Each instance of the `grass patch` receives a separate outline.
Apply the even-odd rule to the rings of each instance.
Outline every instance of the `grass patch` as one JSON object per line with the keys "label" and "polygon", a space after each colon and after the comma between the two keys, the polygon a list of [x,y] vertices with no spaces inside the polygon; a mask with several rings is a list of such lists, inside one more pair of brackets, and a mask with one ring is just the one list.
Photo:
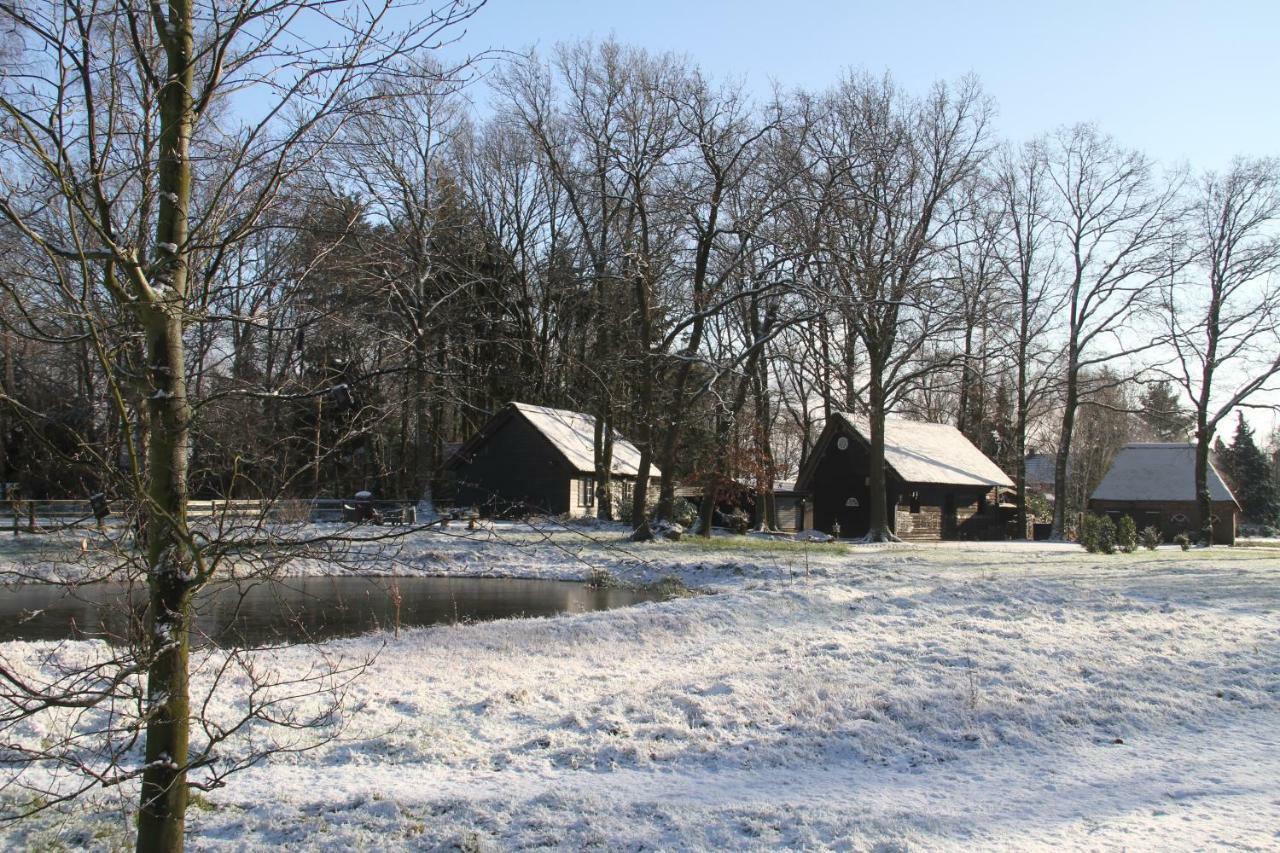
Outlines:
{"label": "grass patch", "polygon": [[606,569],[596,567],[591,569],[585,580],[587,586],[594,589],[606,589],[622,587],[626,585],[621,582]]}
{"label": "grass patch", "polygon": [[205,812],[215,812],[219,807],[207,798],[198,793],[193,793],[189,799],[189,808]]}
{"label": "grass patch", "polygon": [[667,575],[651,583],[640,584],[625,582],[617,578],[605,569],[593,568],[585,580],[589,587],[597,589],[632,589],[656,593],[664,600],[688,597],[699,594],[697,591],[687,586],[677,575]]}
{"label": "grass patch", "polygon": [[691,597],[700,593],[685,584],[680,578],[674,575],[668,575],[656,581],[643,585],[640,589],[656,592],[665,600]]}
{"label": "grass patch", "polygon": [[1245,548],[1280,549],[1280,540],[1274,539],[1253,539],[1240,537],[1236,539],[1236,547]]}
{"label": "grass patch", "polygon": [[765,553],[799,555],[807,553],[814,555],[846,555],[849,551],[849,545],[842,543],[807,542],[780,538],[769,538],[762,536],[715,536],[708,538],[692,535],[684,537],[679,543],[673,543],[673,547],[686,547],[707,552],[720,553]]}

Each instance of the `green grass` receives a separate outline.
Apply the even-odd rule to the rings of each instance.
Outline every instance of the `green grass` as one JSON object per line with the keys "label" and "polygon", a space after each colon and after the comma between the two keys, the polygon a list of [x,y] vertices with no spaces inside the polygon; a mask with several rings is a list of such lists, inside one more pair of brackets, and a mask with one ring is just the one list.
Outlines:
{"label": "green grass", "polygon": [[1237,538],[1236,543],[1236,547],[1245,548],[1280,549],[1280,542],[1272,541],[1259,541],[1246,538]]}
{"label": "green grass", "polygon": [[686,535],[677,543],[671,543],[672,547],[689,549],[718,553],[766,553],[802,555],[806,552],[813,555],[843,555],[848,553],[848,545],[841,543],[805,542],[779,538],[767,538],[760,536],[722,536],[707,538],[695,535]]}

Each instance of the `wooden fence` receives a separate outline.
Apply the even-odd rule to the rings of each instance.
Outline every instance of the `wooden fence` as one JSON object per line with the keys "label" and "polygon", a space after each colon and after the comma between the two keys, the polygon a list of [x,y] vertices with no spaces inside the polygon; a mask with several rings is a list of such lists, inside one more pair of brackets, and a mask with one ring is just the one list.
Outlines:
{"label": "wooden fence", "polygon": [[[250,499],[190,500],[186,506],[189,520],[220,523],[225,520],[266,518],[273,521],[303,523],[341,522],[350,519],[356,502],[352,499],[315,498],[311,499],[281,499],[273,501]],[[0,502],[1,512],[10,516],[10,526],[14,533],[95,525],[97,521],[90,500],[29,500],[17,499]],[[379,500],[370,502],[383,515],[401,520],[412,519],[412,502]],[[110,501],[107,523],[119,523],[121,519],[136,517],[132,504],[120,501]]]}

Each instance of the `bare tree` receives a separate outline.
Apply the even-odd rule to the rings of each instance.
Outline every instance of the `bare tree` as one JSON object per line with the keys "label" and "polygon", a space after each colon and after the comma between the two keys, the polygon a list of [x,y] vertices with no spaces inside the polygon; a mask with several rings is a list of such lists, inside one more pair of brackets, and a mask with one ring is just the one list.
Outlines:
{"label": "bare tree", "polygon": [[[49,288],[48,299],[70,311],[108,389],[129,462],[118,482],[140,509],[142,562],[149,598],[146,641],[130,659],[109,661],[110,680],[146,673],[142,764],[119,779],[141,778],[137,842],[138,850],[181,850],[189,785],[191,718],[189,663],[193,595],[214,576],[225,554],[225,540],[198,535],[187,520],[188,462],[193,413],[189,395],[188,333],[199,298],[196,276],[215,279],[236,243],[252,231],[286,179],[303,168],[361,104],[370,80],[403,58],[440,44],[450,28],[474,13],[474,5],[451,2],[400,30],[387,25],[398,3],[340,7],[309,0],[197,5],[181,0],[148,6],[123,1],[91,6],[0,3],[0,13],[23,41],[19,60],[0,81],[0,136],[4,141],[4,174],[0,181],[0,213],[59,276],[25,284]],[[35,711],[69,701],[90,707],[112,695],[83,680],[43,686]],[[251,93],[260,109],[239,123],[229,114],[228,97]],[[132,358],[123,364],[115,345],[122,341]],[[317,40],[299,34],[309,26],[325,34]],[[140,411],[128,401],[146,400]]]}
{"label": "bare tree", "polygon": [[1053,189],[1054,233],[1062,248],[1062,301],[1066,311],[1062,385],[1062,413],[1055,466],[1054,537],[1065,536],[1072,439],[1078,410],[1087,396],[1102,389],[1089,383],[1088,377],[1114,377],[1113,371],[1102,371],[1153,347],[1150,336],[1124,335],[1125,329],[1133,329],[1140,310],[1151,303],[1157,284],[1171,275],[1171,245],[1179,212],[1177,202],[1179,183],[1176,175],[1164,182],[1158,181],[1152,163],[1141,153],[1125,149],[1090,125],[1077,125],[1059,130],[1044,143],[1045,174]]}
{"label": "bare tree", "polygon": [[368,95],[380,107],[358,113],[335,139],[336,156],[328,158],[346,177],[345,184],[357,189],[366,207],[365,215],[382,224],[378,250],[369,260],[369,273],[378,280],[380,297],[387,302],[385,314],[395,325],[380,331],[391,332],[390,347],[401,352],[406,380],[403,407],[408,422],[402,434],[412,481],[410,487],[427,512],[432,511],[431,483],[435,476],[440,444],[439,418],[430,417],[435,390],[447,308],[452,306],[455,294],[472,284],[466,275],[459,276],[448,250],[459,248],[458,182],[449,152],[461,130],[463,103],[458,93],[465,81],[435,61],[428,59],[401,63],[393,77],[374,81]]}
{"label": "bare tree", "polygon": [[1280,283],[1275,276],[1280,267],[1280,163],[1273,159],[1237,159],[1225,173],[1206,172],[1195,187],[1189,236],[1194,258],[1184,277],[1170,277],[1161,292],[1162,317],[1167,333],[1165,341],[1177,357],[1168,373],[1191,401],[1194,415],[1196,448],[1195,490],[1201,524],[1200,541],[1207,546],[1213,542],[1212,504],[1208,486],[1209,455],[1218,426],[1231,411],[1246,405],[1260,392],[1276,389],[1280,369]]}
{"label": "bare tree", "polygon": [[991,105],[974,80],[965,80],[955,89],[939,83],[924,99],[910,98],[887,79],[849,77],[827,97],[821,126],[808,136],[814,197],[822,210],[817,241],[827,285],[820,285],[822,298],[834,314],[834,322],[844,322],[858,337],[863,355],[870,445],[870,514],[867,541],[893,540],[889,524],[884,457],[884,416],[921,376],[942,366],[937,361],[916,358],[925,345],[957,331],[957,314],[941,263],[951,225],[964,209],[958,191],[977,175],[987,153]]}
{"label": "bare tree", "polygon": [[1033,419],[1044,410],[1058,388],[1056,360],[1060,352],[1053,338],[1067,291],[1055,287],[1057,269],[1052,207],[1054,192],[1047,173],[1048,167],[1041,142],[1031,142],[1014,151],[1005,150],[996,165],[992,179],[1004,220],[997,252],[1014,320],[1003,337],[1011,355],[1014,377],[1014,443],[1016,498],[1018,531],[1026,531],[1027,518],[1026,462],[1028,433]]}

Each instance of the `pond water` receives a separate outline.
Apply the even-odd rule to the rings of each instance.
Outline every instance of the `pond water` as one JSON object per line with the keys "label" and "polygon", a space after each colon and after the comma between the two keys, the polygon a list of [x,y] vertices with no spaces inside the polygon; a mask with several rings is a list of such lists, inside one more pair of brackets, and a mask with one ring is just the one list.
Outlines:
{"label": "pond water", "polygon": [[[243,646],[309,642],[393,629],[396,624],[407,627],[611,609],[663,598],[658,591],[594,587],[580,582],[494,578],[451,578],[429,577],[376,578],[341,576],[214,584],[197,595],[197,620],[192,643]],[[119,584],[97,583],[72,588],[49,584],[29,584],[0,588],[0,640],[51,640],[100,638],[119,643],[139,629],[145,606],[144,590]],[[395,599],[400,598],[398,615]]]}

